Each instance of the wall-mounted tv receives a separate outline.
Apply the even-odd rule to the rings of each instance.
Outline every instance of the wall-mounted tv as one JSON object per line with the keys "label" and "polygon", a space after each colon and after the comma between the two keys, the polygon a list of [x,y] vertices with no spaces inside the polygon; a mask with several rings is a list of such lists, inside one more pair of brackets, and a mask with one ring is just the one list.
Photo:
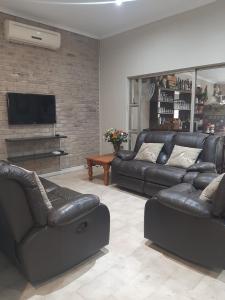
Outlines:
{"label": "wall-mounted tv", "polygon": [[56,123],[56,104],[54,95],[29,94],[15,93],[7,93],[8,120],[9,124],[13,125],[26,124],[52,124]]}

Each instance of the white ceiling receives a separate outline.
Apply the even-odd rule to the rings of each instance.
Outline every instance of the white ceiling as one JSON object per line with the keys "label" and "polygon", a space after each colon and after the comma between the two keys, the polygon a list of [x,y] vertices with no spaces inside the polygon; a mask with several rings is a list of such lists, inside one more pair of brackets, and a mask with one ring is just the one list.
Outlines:
{"label": "white ceiling", "polygon": [[[132,2],[123,3],[120,7],[114,4],[100,5],[79,5],[67,4],[73,0],[0,0],[0,10],[9,13],[57,27],[89,36],[101,39],[119,33],[177,14],[203,6],[216,1],[217,0],[137,0]],[[68,3],[66,4],[57,4],[57,1]],[[89,2],[95,1],[97,0],[89,0]]]}

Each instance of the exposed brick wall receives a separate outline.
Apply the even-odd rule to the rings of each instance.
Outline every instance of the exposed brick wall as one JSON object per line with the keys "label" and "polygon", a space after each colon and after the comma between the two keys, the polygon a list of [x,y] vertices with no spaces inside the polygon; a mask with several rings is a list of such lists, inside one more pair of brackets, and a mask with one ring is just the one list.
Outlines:
{"label": "exposed brick wall", "polygon": [[[76,166],[83,164],[86,155],[99,152],[99,42],[94,39],[32,22],[19,18],[0,13],[0,159],[6,159],[8,155],[5,140],[5,138],[30,136],[37,135],[49,135],[54,133],[53,125],[40,125],[8,126],[6,99],[6,92],[36,93],[56,95],[57,118],[56,133],[65,135],[69,138],[61,141],[63,150],[70,152],[69,156],[61,157],[61,168]],[[41,48],[7,42],[4,38],[4,19],[10,19],[60,32],[62,36],[62,45],[61,49],[57,51],[53,51]],[[52,158],[43,160],[30,161],[22,165],[31,169],[35,169],[41,173],[54,171],[59,168],[59,158]],[[50,145],[46,142],[38,145],[27,143],[21,146],[15,144],[13,151],[11,144],[9,151],[11,152],[23,153],[35,151],[42,151],[42,146],[47,149]]]}

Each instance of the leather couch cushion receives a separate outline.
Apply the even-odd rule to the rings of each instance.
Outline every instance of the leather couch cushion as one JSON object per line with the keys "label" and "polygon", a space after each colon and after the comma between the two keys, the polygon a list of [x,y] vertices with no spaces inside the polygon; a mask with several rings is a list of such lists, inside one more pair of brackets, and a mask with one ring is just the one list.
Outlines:
{"label": "leather couch cushion", "polygon": [[202,149],[198,148],[194,148],[186,147],[175,145],[173,149],[172,153],[167,163],[167,165],[172,166],[183,168],[187,168],[193,165],[196,161]]}
{"label": "leather couch cushion", "polygon": [[135,178],[144,180],[145,175],[145,171],[149,168],[154,168],[155,164],[145,161],[134,160],[128,161],[123,161],[118,158],[117,158],[113,160],[112,165],[112,167],[113,171],[115,167],[115,169],[117,173],[130,177],[134,177]]}
{"label": "leather couch cushion", "polygon": [[214,163],[208,162],[198,162],[200,163],[196,163],[189,167],[187,171],[190,172],[195,172],[206,173],[204,172],[208,173],[209,172],[216,173],[216,167]]}
{"label": "leather couch cushion", "polygon": [[72,201],[81,195],[83,195],[82,194],[73,190],[63,187],[59,187],[47,193],[53,207],[53,208],[57,209],[63,206]]}
{"label": "leather couch cushion", "polygon": [[205,141],[208,136],[207,134],[199,133],[181,132],[183,133],[177,133],[174,139],[174,144],[177,145],[185,147],[198,148],[203,149]]}
{"label": "leather couch cushion", "polygon": [[203,151],[201,155],[203,161],[216,163],[217,170],[219,168],[220,168],[222,161],[222,157],[224,137],[223,137],[216,135],[209,135],[206,140],[205,142]]}
{"label": "leather couch cushion", "polygon": [[[8,250],[8,246],[12,245],[15,251],[15,246],[14,242],[21,242],[24,237],[31,229],[34,225],[34,220],[30,212],[30,209],[27,203],[25,192],[21,187],[19,183],[13,180],[7,179],[1,179],[0,182],[0,233],[1,241],[0,248]],[[11,236],[13,239],[13,243],[9,242]]]}
{"label": "leather couch cushion", "polygon": [[183,183],[187,183],[194,184],[195,177],[196,178],[199,174],[199,172],[187,172],[184,177],[183,179]]}
{"label": "leather couch cushion", "polygon": [[148,130],[144,130],[140,132],[137,137],[134,149],[134,152],[137,153],[145,139],[146,135],[150,133],[149,132]]}
{"label": "leather couch cushion", "polygon": [[137,160],[143,160],[148,161],[154,163],[156,163],[158,157],[164,145],[163,143],[143,143],[136,156],[134,159]]}
{"label": "leather couch cushion", "polygon": [[177,184],[182,183],[184,177],[186,173],[186,169],[178,168],[174,167],[165,165],[156,164],[152,166],[154,167],[149,168],[146,170],[145,179],[148,182],[156,183],[162,185],[167,186],[169,187]]}
{"label": "leather couch cushion", "polygon": [[[206,172],[208,173],[201,173],[197,175],[194,179],[193,184],[197,190],[198,189],[202,190],[205,189],[217,176],[218,178],[218,174],[216,173]],[[189,172],[186,174],[190,174],[194,172]]]}

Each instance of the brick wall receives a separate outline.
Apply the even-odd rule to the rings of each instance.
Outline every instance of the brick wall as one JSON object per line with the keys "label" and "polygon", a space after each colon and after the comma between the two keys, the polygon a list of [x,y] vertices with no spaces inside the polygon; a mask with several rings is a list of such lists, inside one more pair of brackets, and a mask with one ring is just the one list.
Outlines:
{"label": "brick wall", "polygon": [[[5,142],[5,138],[16,137],[22,137],[38,135],[49,135],[54,133],[54,129],[53,125],[35,125],[9,126],[7,117],[6,96],[7,91],[27,93],[56,94],[57,123],[55,129],[58,134],[68,135],[68,139],[62,140],[61,145],[64,150],[70,153],[70,156],[60,157],[62,169],[83,164],[86,155],[99,152],[99,42],[94,39],[32,22],[19,18],[0,13],[0,159],[7,159],[8,152],[13,153],[42,152],[42,148],[47,150],[50,147],[54,146],[54,142],[16,144],[7,146]],[[3,24],[5,19],[10,19],[60,32],[62,36],[62,45],[61,49],[57,51],[53,51],[41,48],[7,42],[4,38],[4,26]],[[29,161],[23,164],[24,167],[36,170],[41,173],[56,171],[60,166],[58,158],[52,158],[43,160]]]}

